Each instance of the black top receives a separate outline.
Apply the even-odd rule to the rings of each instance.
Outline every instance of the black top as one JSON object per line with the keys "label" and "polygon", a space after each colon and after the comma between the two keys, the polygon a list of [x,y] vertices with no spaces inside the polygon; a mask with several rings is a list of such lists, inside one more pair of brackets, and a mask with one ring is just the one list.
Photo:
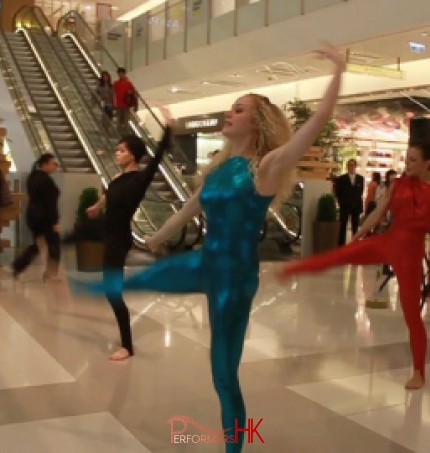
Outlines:
{"label": "black top", "polygon": [[125,172],[111,181],[105,194],[106,200],[106,206],[104,226],[105,226],[105,240],[108,244],[114,241],[131,240],[131,220],[139,204],[144,197],[147,189],[152,181],[165,150],[169,148],[171,143],[171,130],[168,126],[154,156],[143,170]]}
{"label": "black top", "polygon": [[27,191],[29,200],[27,213],[31,219],[31,223],[39,225],[42,227],[51,227],[58,223],[59,219],[58,204],[58,200],[60,192],[57,186],[49,174],[42,170],[37,169],[31,172],[27,180]]}
{"label": "black top", "polygon": [[354,185],[352,185],[350,175],[347,173],[336,178],[334,184],[335,194],[339,204],[340,209],[350,210],[359,213],[363,212],[363,202],[362,197],[364,189],[364,177],[358,174],[355,174]]}

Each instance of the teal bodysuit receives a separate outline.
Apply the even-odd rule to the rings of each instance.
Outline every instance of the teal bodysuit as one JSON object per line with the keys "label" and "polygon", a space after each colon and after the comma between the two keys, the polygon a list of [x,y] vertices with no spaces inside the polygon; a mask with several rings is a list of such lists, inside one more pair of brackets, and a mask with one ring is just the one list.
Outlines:
{"label": "teal bodysuit", "polygon": [[[211,361],[214,386],[219,396],[222,410],[222,424],[227,438],[226,449],[227,453],[236,453],[242,451],[243,433],[238,436],[237,442],[234,442],[235,418],[240,429],[246,427],[245,407],[238,380],[238,370],[252,301],[258,287],[259,275],[258,245],[267,210],[273,198],[272,196],[261,196],[256,191],[249,159],[239,156],[233,156],[223,163],[207,176],[201,191],[201,204],[206,215],[207,230],[202,249],[161,259],[146,269],[125,280],[123,290],[147,290],[174,293],[206,293],[208,300],[211,335]],[[104,291],[102,283],[91,283],[88,288],[92,292]]]}

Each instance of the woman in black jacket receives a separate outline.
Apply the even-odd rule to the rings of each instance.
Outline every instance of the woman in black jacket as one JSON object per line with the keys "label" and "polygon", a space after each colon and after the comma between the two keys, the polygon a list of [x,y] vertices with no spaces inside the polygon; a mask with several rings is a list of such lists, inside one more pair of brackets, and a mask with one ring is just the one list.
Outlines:
{"label": "woman in black jacket", "polygon": [[45,270],[43,274],[43,279],[54,278],[57,276],[60,257],[60,247],[58,202],[60,191],[50,175],[58,169],[58,162],[55,156],[50,153],[43,153],[35,163],[27,181],[28,205],[26,215],[27,224],[33,235],[34,241],[23,253],[16,258],[12,265],[14,278],[17,278],[31,263],[39,253],[43,252],[48,255]]}

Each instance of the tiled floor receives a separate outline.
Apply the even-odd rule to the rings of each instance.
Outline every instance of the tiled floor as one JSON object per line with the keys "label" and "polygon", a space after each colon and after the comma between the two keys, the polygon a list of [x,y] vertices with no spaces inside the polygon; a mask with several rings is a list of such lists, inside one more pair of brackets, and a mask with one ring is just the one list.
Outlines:
{"label": "tiled floor", "polygon": [[[218,402],[212,385],[208,356],[209,332],[205,297],[198,295],[186,296],[134,293],[126,296],[132,315],[136,356],[126,363],[112,364],[106,358],[109,351],[116,347],[117,332],[110,306],[101,298],[72,295],[66,283],[41,283],[38,278],[40,271],[36,266],[24,277],[25,283],[14,284],[7,272],[0,273],[0,427],[0,452],[32,453],[71,452],[97,453],[192,452],[224,452],[223,446],[214,444],[172,443],[170,419],[175,416],[189,417],[188,426],[176,419],[172,430],[195,436],[202,433],[193,423],[215,431],[220,429]],[[272,262],[262,264],[261,286],[254,303],[240,374],[249,416],[256,421],[263,419],[258,430],[265,443],[246,444],[243,452],[332,453],[398,453],[430,451],[430,387],[414,393],[406,393],[402,386],[409,373],[410,360],[405,326],[398,306],[395,281],[389,284],[390,309],[367,310],[364,303],[375,287],[375,268],[346,267],[316,277],[296,279],[283,288],[271,276]]]}

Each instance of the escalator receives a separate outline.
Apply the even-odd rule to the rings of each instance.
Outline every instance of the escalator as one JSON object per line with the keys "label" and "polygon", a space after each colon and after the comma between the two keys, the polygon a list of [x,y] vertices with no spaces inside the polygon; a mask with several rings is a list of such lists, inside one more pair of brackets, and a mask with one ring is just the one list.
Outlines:
{"label": "escalator", "polygon": [[82,173],[95,172],[83,149],[82,145],[65,112],[58,93],[48,79],[49,75],[44,70],[37,59],[37,55],[23,33],[4,33],[5,42],[2,51],[10,56],[15,66],[20,68],[20,75],[39,117],[42,122],[52,149],[56,150],[59,161],[64,171]]}
{"label": "escalator", "polygon": [[[85,150],[91,164],[87,168],[96,170],[102,177],[105,185],[120,171],[113,161],[113,150],[120,137],[113,125],[106,125],[102,118],[102,110],[95,98],[94,88],[97,81],[94,77],[89,81],[88,65],[73,61],[64,51],[62,43],[55,35],[42,11],[36,7],[25,7],[16,15],[15,22],[26,27],[17,30],[17,36],[24,35],[32,51],[36,53],[41,66],[46,70],[51,85],[58,96],[64,110],[72,115],[85,145]],[[136,214],[133,224],[133,233],[137,244],[142,245],[144,234],[151,234],[161,226],[182,204],[188,198],[189,192],[180,176],[169,162],[164,162],[159,167],[160,171]],[[65,127],[62,121],[63,115],[53,107],[53,96],[47,96],[34,106],[45,113],[48,109],[43,110],[45,104],[56,113],[47,115],[56,119],[57,127]],[[152,135],[141,128],[136,132],[145,140],[150,154],[154,154],[157,144]],[[37,95],[36,88],[45,89],[47,85],[40,82],[37,87],[31,86],[30,80],[41,71],[35,68],[33,74],[28,77],[28,89],[34,89],[32,95]],[[189,231],[197,237],[201,224],[196,218],[189,227]],[[72,139],[71,135],[65,136],[66,129],[57,129],[63,134],[62,138]],[[23,49],[16,45],[13,52],[24,53]],[[52,139],[52,149],[60,149]],[[61,158],[73,157],[70,153]],[[75,151],[71,144],[68,144],[70,150]],[[161,122],[158,132],[162,132]],[[185,237],[182,231],[179,237]],[[67,159],[66,164],[72,164]],[[198,230],[192,233],[193,228]],[[82,154],[78,157],[84,158]]]}

